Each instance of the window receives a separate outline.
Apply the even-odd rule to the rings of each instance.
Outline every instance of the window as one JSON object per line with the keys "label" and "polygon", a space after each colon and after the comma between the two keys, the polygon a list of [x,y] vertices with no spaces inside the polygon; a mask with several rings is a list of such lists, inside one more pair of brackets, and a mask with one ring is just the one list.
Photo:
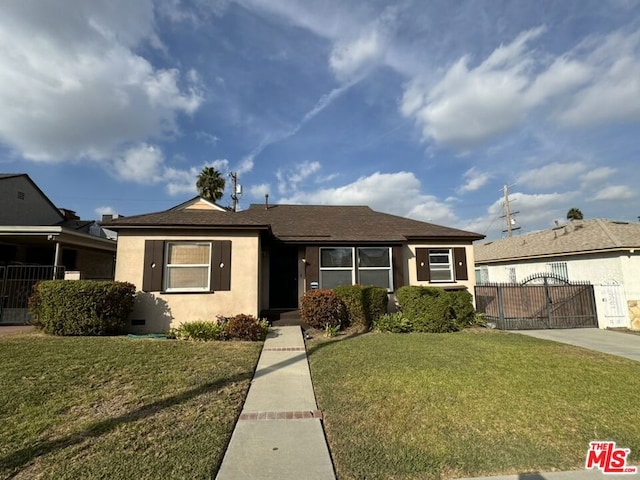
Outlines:
{"label": "window", "polygon": [[449,282],[453,280],[453,274],[451,256],[451,249],[429,249],[429,262],[430,282]]}
{"label": "window", "polygon": [[476,283],[477,285],[481,285],[489,283],[488,267],[486,266],[475,267],[475,271]]}
{"label": "window", "polygon": [[165,291],[171,292],[209,291],[210,287],[211,271],[211,243],[185,242],[166,242],[165,263],[165,283],[164,287]]}
{"label": "window", "polygon": [[332,247],[328,248],[320,248],[320,288],[332,288],[342,285],[351,285],[357,283],[364,285],[373,285],[392,290],[391,248],[387,247]]}
{"label": "window", "polygon": [[517,283],[516,272],[516,271],[515,267],[504,267],[506,268],[508,281],[510,283]]}
{"label": "window", "polygon": [[353,248],[349,247],[343,248],[320,248],[320,284],[322,288],[333,288],[340,285],[350,285],[355,283],[353,255],[354,256]]}
{"label": "window", "polygon": [[386,288],[387,290],[391,290],[392,282],[391,257],[390,248],[386,247],[382,248],[372,247],[362,247],[358,249],[358,272],[359,278],[358,283],[364,285],[372,285]]}
{"label": "window", "polygon": [[568,280],[568,270],[566,262],[552,262],[547,264],[548,270],[553,275],[562,279]]}

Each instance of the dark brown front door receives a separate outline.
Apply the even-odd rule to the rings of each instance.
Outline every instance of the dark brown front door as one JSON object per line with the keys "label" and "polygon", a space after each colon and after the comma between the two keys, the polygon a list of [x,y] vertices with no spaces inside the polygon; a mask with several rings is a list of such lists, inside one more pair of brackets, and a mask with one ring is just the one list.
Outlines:
{"label": "dark brown front door", "polygon": [[297,247],[285,246],[273,246],[271,249],[269,271],[269,309],[292,308],[298,308],[298,251]]}

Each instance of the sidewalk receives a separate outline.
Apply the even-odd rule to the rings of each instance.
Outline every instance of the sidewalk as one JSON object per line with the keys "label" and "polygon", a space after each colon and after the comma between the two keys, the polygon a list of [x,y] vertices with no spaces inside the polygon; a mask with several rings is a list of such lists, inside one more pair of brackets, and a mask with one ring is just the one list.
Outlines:
{"label": "sidewalk", "polygon": [[305,346],[300,327],[293,326],[273,327],[266,340],[241,414],[236,426],[216,479],[221,480],[256,479],[286,479],[336,480],[321,421],[322,415],[317,408],[308,365]]}

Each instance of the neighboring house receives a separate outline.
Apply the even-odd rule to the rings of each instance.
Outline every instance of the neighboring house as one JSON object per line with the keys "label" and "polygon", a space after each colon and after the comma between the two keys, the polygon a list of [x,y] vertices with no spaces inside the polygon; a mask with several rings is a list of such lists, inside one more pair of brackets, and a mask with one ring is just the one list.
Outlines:
{"label": "neighboring house", "polygon": [[113,279],[116,242],[105,237],[96,222],[80,220],[72,210],[58,209],[26,174],[0,174],[0,263],[0,267],[15,266],[63,266],[68,271],[79,271],[82,278],[93,279]]}
{"label": "neighboring house", "polygon": [[131,324],[145,331],[161,331],[187,321],[215,319],[217,315],[250,314],[255,315],[279,309],[297,309],[304,291],[316,288],[330,288],[344,284],[365,284],[382,286],[392,292],[404,285],[431,285],[449,289],[468,289],[473,295],[473,240],[482,239],[482,235],[376,212],[365,206],[253,205],[246,211],[232,212],[197,197],[167,211],[118,219],[108,224],[108,228],[118,232],[116,280],[132,282],[140,291]]}
{"label": "neighboring house", "polygon": [[631,327],[640,330],[640,240],[640,223],[594,219],[590,220],[575,220],[548,230],[503,239],[475,245],[476,280],[478,284],[491,282],[522,283],[532,275],[547,272],[558,278],[574,281],[587,281],[594,285],[598,323],[601,328],[614,327]]}

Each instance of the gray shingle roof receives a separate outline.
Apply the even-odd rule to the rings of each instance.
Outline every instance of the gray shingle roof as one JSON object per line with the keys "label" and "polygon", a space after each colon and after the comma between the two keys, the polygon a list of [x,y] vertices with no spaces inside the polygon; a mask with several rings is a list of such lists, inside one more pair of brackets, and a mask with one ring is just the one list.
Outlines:
{"label": "gray shingle roof", "polygon": [[564,225],[551,229],[475,245],[475,263],[479,264],[519,259],[578,254],[629,248],[640,248],[640,223],[623,222],[600,219],[592,219],[583,221],[572,221]]}
{"label": "gray shingle roof", "polygon": [[288,242],[313,243],[336,242],[402,242],[408,239],[440,239],[473,241],[484,237],[480,234],[418,221],[383,213],[377,212],[365,206],[275,205],[267,208],[263,205],[251,205],[249,209],[237,213],[203,210],[171,210],[140,216],[119,218],[103,226],[111,229],[132,228],[150,228],[159,227],[252,228],[269,229],[276,238]]}

